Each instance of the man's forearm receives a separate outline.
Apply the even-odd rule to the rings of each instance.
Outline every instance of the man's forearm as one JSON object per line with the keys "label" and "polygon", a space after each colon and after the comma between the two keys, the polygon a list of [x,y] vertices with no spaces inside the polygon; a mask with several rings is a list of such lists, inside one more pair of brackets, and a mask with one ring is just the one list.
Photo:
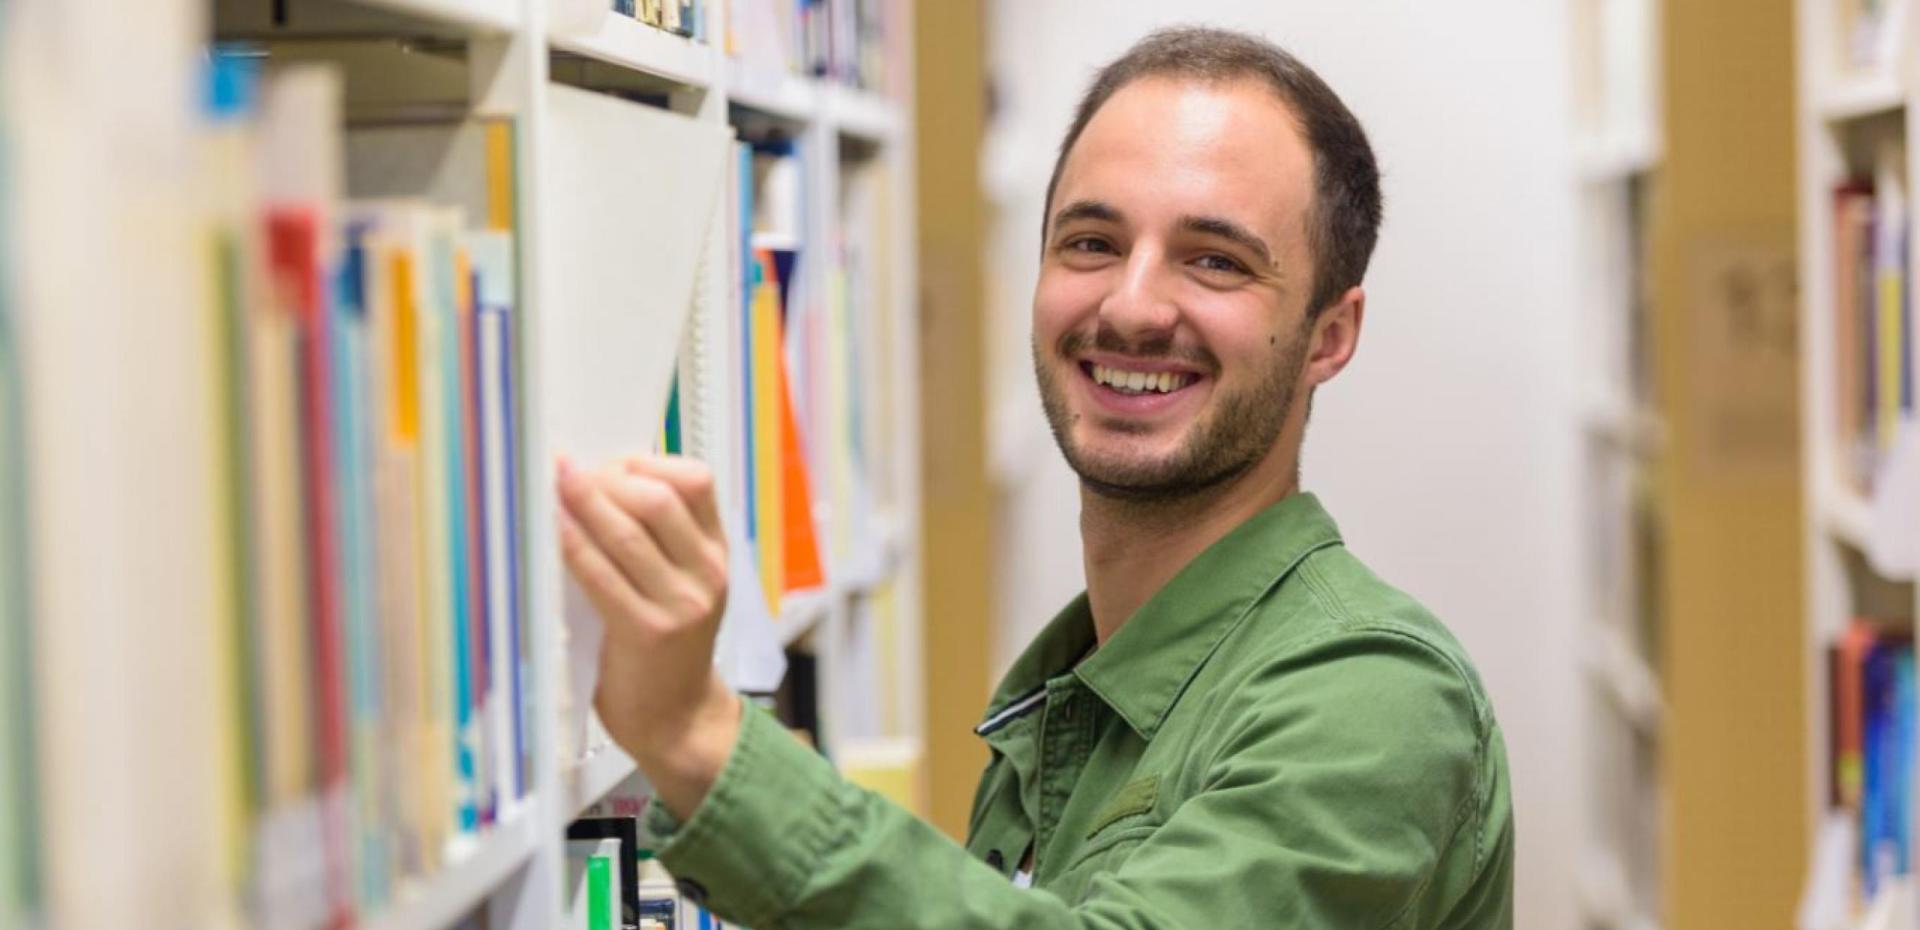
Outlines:
{"label": "man's forearm", "polygon": [[647,682],[613,672],[603,677],[595,702],[616,743],[633,757],[638,768],[652,786],[657,800],[679,819],[690,818],[706,796],[727,761],[739,736],[742,702],[715,674],[701,703],[683,720],[646,720],[618,711],[623,702],[630,702],[630,689],[647,688]]}

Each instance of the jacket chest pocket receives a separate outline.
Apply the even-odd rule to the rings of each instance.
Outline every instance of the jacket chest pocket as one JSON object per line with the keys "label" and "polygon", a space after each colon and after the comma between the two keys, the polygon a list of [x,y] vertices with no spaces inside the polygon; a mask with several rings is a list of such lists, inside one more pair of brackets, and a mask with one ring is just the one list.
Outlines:
{"label": "jacket chest pocket", "polygon": [[1072,901],[1080,901],[1092,876],[1117,870],[1139,844],[1159,828],[1161,820],[1157,813],[1162,775],[1149,774],[1130,781],[1112,795],[1094,814],[1084,842],[1062,872],[1058,884],[1060,893]]}
{"label": "jacket chest pocket", "polygon": [[1056,880],[1049,883],[1051,888],[1066,901],[1077,904],[1086,898],[1096,877],[1118,871],[1135,850],[1160,827],[1144,817],[1135,817],[1123,824],[1117,823],[1095,833],[1086,846],[1078,851]]}

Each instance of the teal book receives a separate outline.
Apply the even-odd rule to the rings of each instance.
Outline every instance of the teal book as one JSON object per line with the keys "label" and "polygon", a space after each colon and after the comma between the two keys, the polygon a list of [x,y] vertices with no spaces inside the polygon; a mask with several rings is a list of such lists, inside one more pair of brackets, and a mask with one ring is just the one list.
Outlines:
{"label": "teal book", "polygon": [[383,715],[381,629],[377,609],[372,434],[366,303],[365,227],[348,226],[338,268],[333,315],[334,411],[337,539],[344,592],[342,609],[347,651],[349,774],[355,804],[351,813],[356,849],[356,893],[364,911],[387,903],[397,863],[388,792],[396,789],[381,778],[381,756],[392,750],[381,743]]}
{"label": "teal book", "polygon": [[437,313],[442,336],[436,372],[425,374],[441,381],[444,471],[448,526],[447,551],[451,610],[449,648],[453,683],[453,722],[455,774],[456,826],[463,833],[477,832],[479,820],[476,760],[478,741],[472,695],[472,604],[465,427],[457,297],[461,290],[452,243],[447,236],[434,237],[431,271],[439,281]]}

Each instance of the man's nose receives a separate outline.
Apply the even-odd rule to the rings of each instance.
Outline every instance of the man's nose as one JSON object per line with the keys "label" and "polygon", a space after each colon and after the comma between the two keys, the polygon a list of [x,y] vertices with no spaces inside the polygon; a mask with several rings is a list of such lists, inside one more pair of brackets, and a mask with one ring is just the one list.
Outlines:
{"label": "man's nose", "polygon": [[1173,297],[1173,281],[1166,267],[1163,250],[1148,245],[1134,248],[1115,287],[1102,302],[1099,313],[1102,327],[1132,344],[1154,341],[1169,336],[1178,323],[1179,313]]}

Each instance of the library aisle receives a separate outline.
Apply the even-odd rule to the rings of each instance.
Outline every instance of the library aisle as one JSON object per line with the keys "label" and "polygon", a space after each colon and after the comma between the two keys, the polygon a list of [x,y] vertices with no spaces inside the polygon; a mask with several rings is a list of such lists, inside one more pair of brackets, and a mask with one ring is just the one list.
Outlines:
{"label": "library aisle", "polygon": [[975,731],[1007,666],[1084,585],[1080,480],[1060,455],[1036,386],[1033,331],[1042,220],[1061,139],[1094,71],[1158,27],[1202,22],[1268,37],[1319,72],[1362,121],[1384,172],[1385,222],[1366,279],[1366,332],[1354,364],[1314,395],[1300,485],[1323,501],[1353,553],[1442,618],[1471,656],[1504,733],[1516,827],[1513,926],[1529,930],[1920,929],[1915,870],[1920,423],[1914,408],[1913,212],[1920,199],[1920,0],[1494,0],[1479,4],[1330,4],[1299,0],[913,2],[897,0],[0,0],[0,930],[705,930],[725,924],[650,849],[654,792],[593,710],[606,629],[561,559],[557,476],[660,453],[701,459],[714,476],[731,582],[714,655],[719,676],[861,787],[963,839],[990,744]]}

